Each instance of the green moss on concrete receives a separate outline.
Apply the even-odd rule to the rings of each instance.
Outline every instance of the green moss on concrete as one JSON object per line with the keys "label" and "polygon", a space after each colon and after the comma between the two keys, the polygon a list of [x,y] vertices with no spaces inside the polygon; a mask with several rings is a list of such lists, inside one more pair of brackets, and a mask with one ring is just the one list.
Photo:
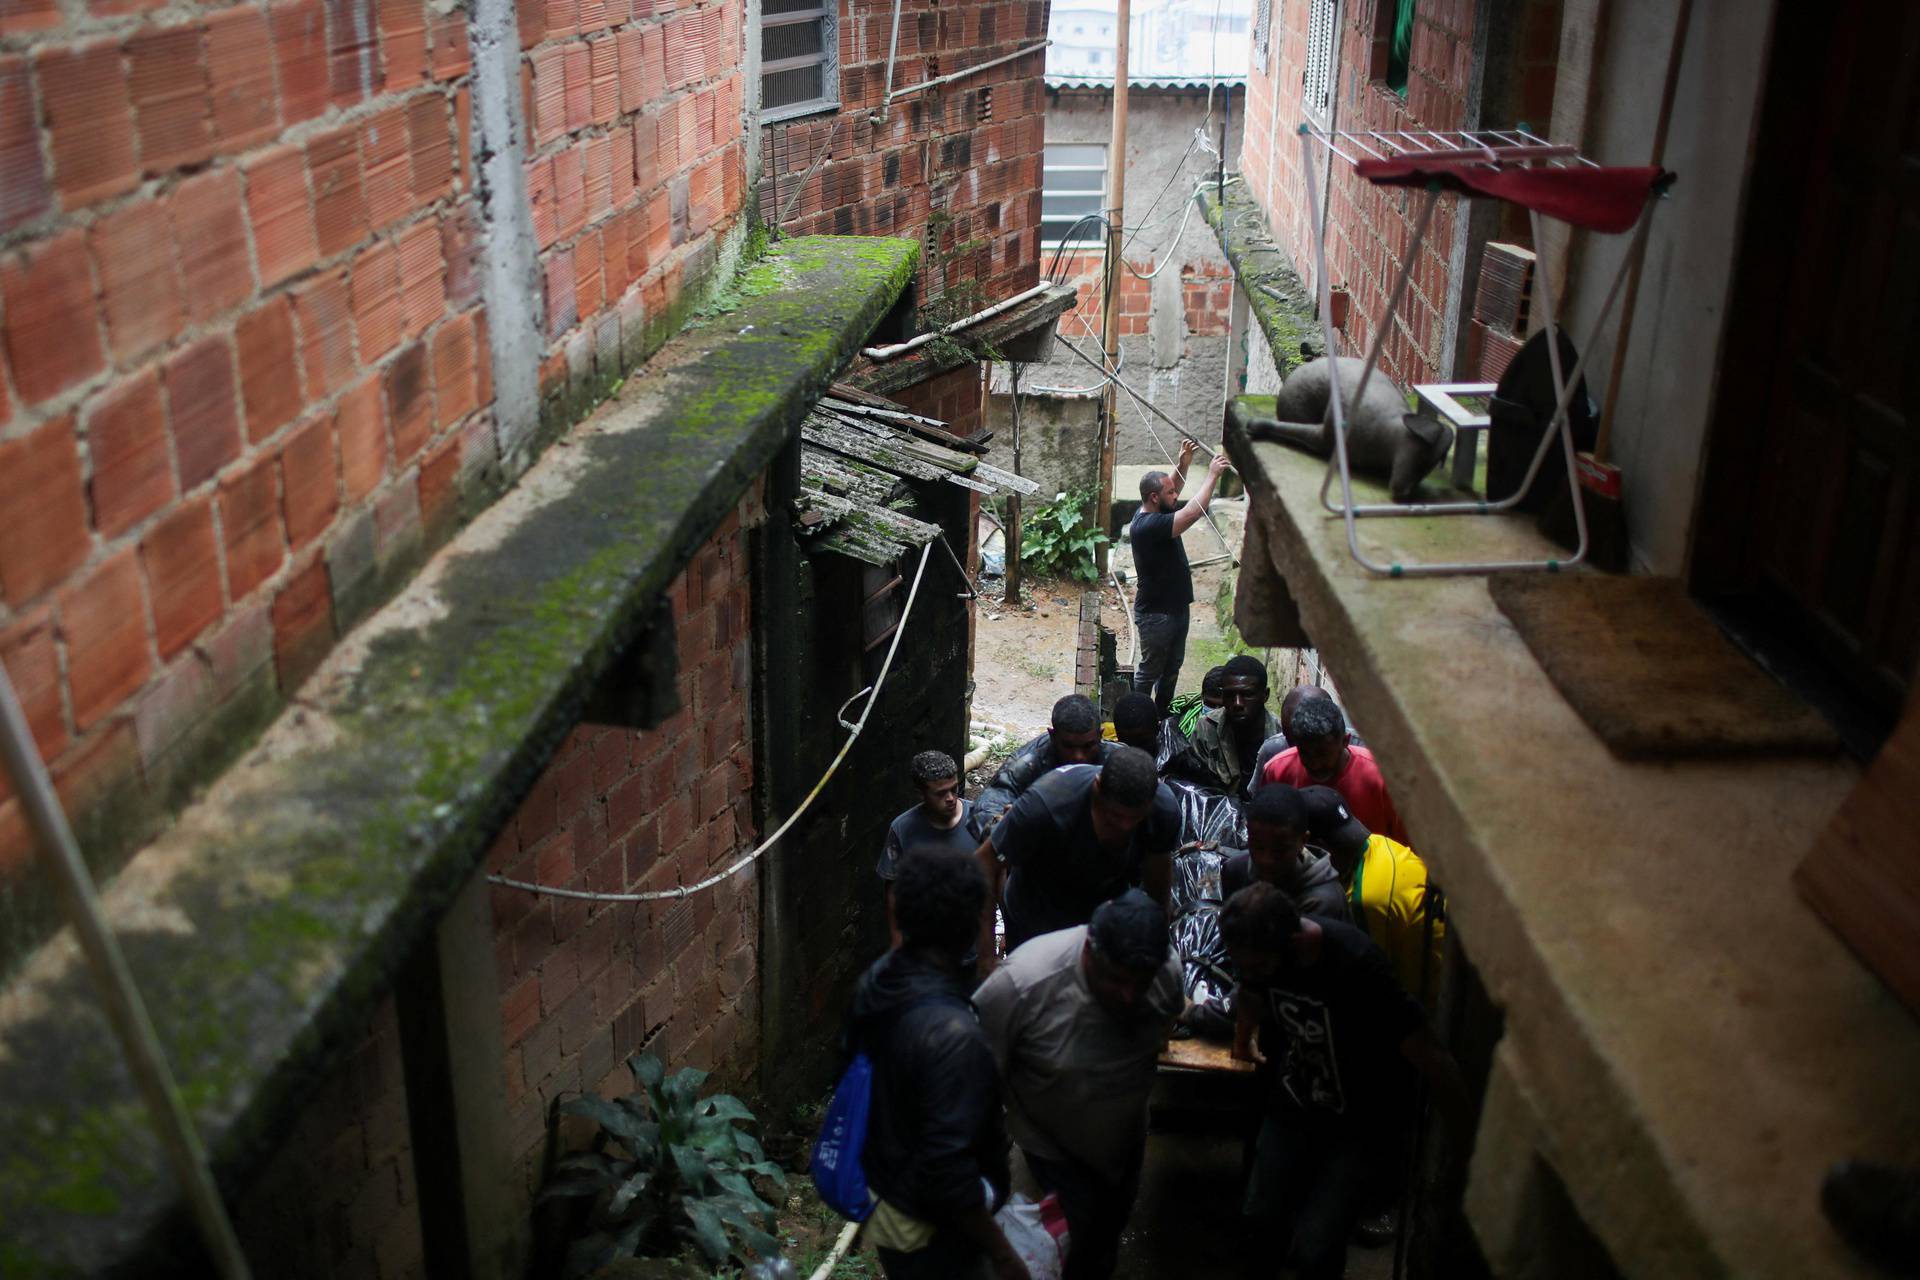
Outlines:
{"label": "green moss on concrete", "polygon": [[[122,940],[134,973],[166,976],[146,986],[154,1021],[220,1169],[230,1178],[268,1152],[315,1080],[354,1038],[401,965],[464,884],[615,658],[644,628],[674,577],[790,437],[818,391],[833,379],[912,277],[917,249],[910,241],[860,239],[789,240],[748,270],[750,288],[736,310],[688,331],[686,353],[607,410],[610,426],[577,445],[589,459],[565,498],[539,507],[485,551],[450,551],[434,622],[384,633],[353,677],[322,697],[337,737],[248,776],[213,813],[191,814],[168,848],[190,860],[138,919],[122,922]],[[133,1095],[81,972],[72,968],[37,993],[36,1011],[5,1024],[0,1068],[0,1232],[31,1268],[92,1270],[137,1251],[157,1264],[168,1259],[154,1228],[171,1203],[154,1142],[128,1101]]]}
{"label": "green moss on concrete", "polygon": [[1227,188],[1223,205],[1215,189],[1205,187],[1195,197],[1206,220],[1218,237],[1248,301],[1250,312],[1268,342],[1277,369],[1283,377],[1300,362],[1325,353],[1323,334],[1317,319],[1314,299],[1286,252],[1273,239],[1266,228],[1265,216],[1243,182]]}

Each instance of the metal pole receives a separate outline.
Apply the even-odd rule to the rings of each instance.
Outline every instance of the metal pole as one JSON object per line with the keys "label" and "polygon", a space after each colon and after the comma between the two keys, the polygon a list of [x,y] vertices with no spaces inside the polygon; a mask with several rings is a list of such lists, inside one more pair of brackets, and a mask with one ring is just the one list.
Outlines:
{"label": "metal pole", "polygon": [[119,1041],[129,1073],[140,1092],[218,1274],[226,1280],[247,1280],[250,1271],[212,1177],[203,1148],[168,1067],[161,1047],[117,940],[103,916],[93,882],[36,747],[9,676],[0,667],[0,759],[25,814],[90,969],[98,998]]}
{"label": "metal pole", "polygon": [[[1120,340],[1119,296],[1123,277],[1122,260],[1129,76],[1130,0],[1117,0],[1114,96],[1112,126],[1108,160],[1107,215],[1107,246],[1103,308],[1102,340],[1107,367],[1117,368]],[[1103,393],[1102,431],[1096,525],[1105,532],[1112,506],[1117,425],[1118,391],[1110,380]],[[1108,569],[1108,545],[1103,541],[1097,549],[1097,568],[1103,577]]]}
{"label": "metal pole", "polygon": [[[1003,529],[1003,549],[1005,562],[1004,597],[1008,606],[1020,604],[1022,586],[1021,542],[1022,538],[1022,497],[1018,489],[1009,493],[1008,520]],[[1010,363],[1013,428],[1013,473],[1022,475],[1022,427],[1019,401],[1022,364]]]}

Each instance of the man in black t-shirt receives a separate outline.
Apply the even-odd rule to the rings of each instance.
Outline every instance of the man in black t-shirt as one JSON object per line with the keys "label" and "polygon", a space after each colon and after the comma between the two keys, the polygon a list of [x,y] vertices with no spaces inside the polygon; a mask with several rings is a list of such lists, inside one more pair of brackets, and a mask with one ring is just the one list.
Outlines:
{"label": "man in black t-shirt", "polygon": [[1131,523],[1129,533],[1137,582],[1134,611],[1141,652],[1132,683],[1135,691],[1150,694],[1163,718],[1173,697],[1184,652],[1193,595],[1192,576],[1180,537],[1206,512],[1219,476],[1229,465],[1223,451],[1213,454],[1205,480],[1192,502],[1182,502],[1179,497],[1196,443],[1184,439],[1174,473],[1148,472],[1140,481],[1141,507]]}
{"label": "man in black t-shirt", "polygon": [[[1030,786],[976,852],[1005,917],[1007,951],[1040,934],[1087,923],[1098,905],[1139,884],[1165,908],[1170,894],[1172,852],[1179,839],[1179,810],[1170,790],[1157,779],[1153,758],[1136,748],[1116,744],[1102,766],[1071,765],[1052,770]],[[981,921],[980,952],[983,979],[995,966],[993,938],[993,893]]]}
{"label": "man in black t-shirt", "polygon": [[1270,1063],[1276,1084],[1271,1109],[1260,1133],[1245,1207],[1258,1255],[1290,1267],[1304,1280],[1337,1280],[1344,1272],[1346,1243],[1359,1214],[1381,1127],[1401,1116],[1416,1071],[1427,1079],[1439,1108],[1457,1132],[1464,1132],[1469,1105],[1454,1060],[1430,1033],[1419,1005],[1400,988],[1383,954],[1363,931],[1334,920],[1300,915],[1284,892],[1258,881],[1235,894],[1221,911],[1221,929],[1238,976],[1234,1057]]}

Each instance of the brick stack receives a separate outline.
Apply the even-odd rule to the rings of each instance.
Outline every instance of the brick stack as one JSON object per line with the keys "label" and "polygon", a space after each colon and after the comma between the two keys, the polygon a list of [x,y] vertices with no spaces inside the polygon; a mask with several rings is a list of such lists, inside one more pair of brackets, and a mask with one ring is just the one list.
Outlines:
{"label": "brick stack", "polygon": [[679,298],[694,254],[740,208],[744,184],[742,5],[714,0],[521,0],[517,9],[523,49],[523,90],[529,136],[526,181],[544,281],[547,352],[540,371],[544,397],[591,374],[602,384],[621,375],[646,346],[646,333],[665,318]]}
{"label": "brick stack", "polygon": [[[1385,49],[1377,6],[1349,5],[1336,39],[1340,76],[1336,127],[1343,130],[1458,129],[1467,118],[1475,5],[1486,0],[1448,0],[1417,5],[1405,99],[1383,84]],[[1307,58],[1307,34],[1312,5],[1302,3],[1276,10],[1267,72],[1250,72],[1241,170],[1249,189],[1267,211],[1269,226],[1306,274],[1312,273],[1314,211],[1307,208],[1297,129],[1304,118],[1300,91]],[[1355,177],[1350,165],[1334,159],[1328,218],[1328,252],[1331,281],[1350,290],[1354,303],[1343,334],[1347,351],[1362,354],[1372,343],[1380,311],[1410,246],[1419,195],[1405,190],[1378,188]],[[1454,196],[1441,199],[1382,355],[1381,368],[1399,385],[1447,379],[1441,366],[1454,230]]]}

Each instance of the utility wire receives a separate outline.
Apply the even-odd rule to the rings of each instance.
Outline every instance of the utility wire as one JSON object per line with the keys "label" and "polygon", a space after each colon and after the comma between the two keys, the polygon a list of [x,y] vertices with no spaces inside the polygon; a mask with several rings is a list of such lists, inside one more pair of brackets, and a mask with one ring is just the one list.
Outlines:
{"label": "utility wire", "polygon": [[[837,718],[850,732],[837,754],[805,798],[768,838],[723,870],[695,884],[668,890],[625,893],[605,893],[561,888],[489,874],[489,883],[543,895],[576,900],[625,903],[682,899],[723,882],[755,861],[777,843],[820,795],[862,732],[883,688],[915,601],[933,545],[931,541],[923,545],[921,557],[901,616],[874,684],[854,694],[841,707]],[[849,724],[844,718],[848,705],[864,696],[868,699],[857,723]]]}

